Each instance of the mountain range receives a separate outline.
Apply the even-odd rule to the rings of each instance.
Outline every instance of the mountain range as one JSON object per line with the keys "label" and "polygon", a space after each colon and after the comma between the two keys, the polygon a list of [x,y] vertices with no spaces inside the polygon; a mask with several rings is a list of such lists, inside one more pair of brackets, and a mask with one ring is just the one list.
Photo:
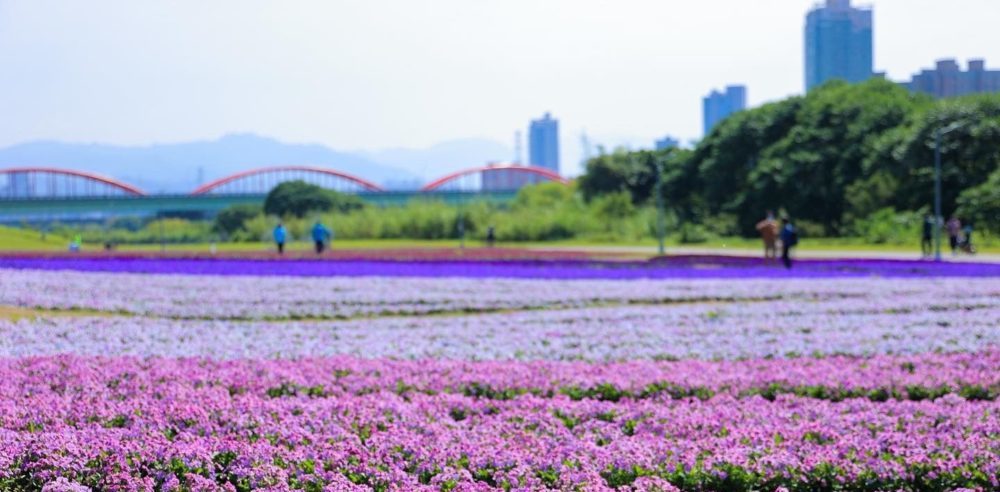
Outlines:
{"label": "mountain range", "polygon": [[28,166],[53,167],[94,172],[107,175],[156,193],[185,193],[202,183],[234,173],[259,167],[277,165],[313,165],[331,167],[394,188],[414,188],[436,177],[459,169],[511,158],[511,149],[490,139],[464,139],[445,142],[425,149],[391,149],[371,151],[339,151],[320,144],[285,143],[272,138],[249,134],[230,134],[215,140],[133,146],[52,141],[33,141],[0,149],[0,167]]}

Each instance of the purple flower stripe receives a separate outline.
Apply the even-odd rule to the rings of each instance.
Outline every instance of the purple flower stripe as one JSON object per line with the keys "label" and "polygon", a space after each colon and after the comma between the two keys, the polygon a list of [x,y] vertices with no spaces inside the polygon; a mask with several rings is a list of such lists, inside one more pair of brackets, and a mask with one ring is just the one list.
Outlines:
{"label": "purple flower stripe", "polygon": [[801,260],[790,270],[759,260],[724,257],[685,257],[647,262],[626,262],[571,260],[533,261],[460,261],[324,260],[186,259],[62,257],[52,258],[0,257],[0,268],[19,269],[95,271],[139,273],[176,273],[214,275],[307,276],[377,276],[562,279],[716,278],[733,279],[737,278],[892,277],[1000,277],[1000,264],[955,262],[939,263],[920,261],[882,260]]}

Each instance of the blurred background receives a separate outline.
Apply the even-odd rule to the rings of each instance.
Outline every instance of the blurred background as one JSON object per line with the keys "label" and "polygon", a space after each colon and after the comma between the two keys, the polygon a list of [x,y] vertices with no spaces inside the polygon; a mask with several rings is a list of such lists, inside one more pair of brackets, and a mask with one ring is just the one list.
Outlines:
{"label": "blurred background", "polygon": [[345,245],[459,245],[493,235],[505,244],[653,247],[661,235],[667,245],[735,249],[758,247],[756,224],[770,211],[795,220],[807,249],[917,251],[929,221],[938,232],[953,215],[984,252],[997,248],[1000,217],[1000,33],[993,27],[1000,5],[988,0],[879,0],[864,4],[842,0],[653,2],[636,0],[283,2],[0,1],[0,143],[0,249],[63,249],[76,240],[84,249],[267,248],[279,220],[294,240],[309,240],[309,228],[319,220]]}

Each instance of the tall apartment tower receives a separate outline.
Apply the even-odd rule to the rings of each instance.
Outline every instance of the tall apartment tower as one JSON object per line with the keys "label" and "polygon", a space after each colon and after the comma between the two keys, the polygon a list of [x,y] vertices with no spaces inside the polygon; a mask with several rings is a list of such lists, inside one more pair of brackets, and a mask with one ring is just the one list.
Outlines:
{"label": "tall apartment tower", "polygon": [[746,102],[747,90],[745,86],[739,85],[733,85],[726,87],[725,92],[714,90],[707,96],[703,98],[703,111],[704,133],[706,137],[717,124],[731,114],[746,109]]}
{"label": "tall apartment tower", "polygon": [[529,165],[547,168],[558,173],[560,168],[559,145],[559,127],[558,120],[552,118],[548,112],[541,119],[531,120],[529,134]]}
{"label": "tall apartment tower", "polygon": [[841,79],[851,83],[861,82],[873,77],[873,13],[871,8],[860,8],[852,7],[849,0],[826,0],[825,4],[818,5],[807,14],[805,33],[805,82],[807,91],[832,79]]}

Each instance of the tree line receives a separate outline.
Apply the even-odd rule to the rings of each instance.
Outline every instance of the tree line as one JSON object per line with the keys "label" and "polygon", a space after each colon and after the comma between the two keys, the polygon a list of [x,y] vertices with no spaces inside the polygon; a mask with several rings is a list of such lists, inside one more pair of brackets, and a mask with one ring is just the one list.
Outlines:
{"label": "tree line", "polygon": [[945,127],[952,130],[941,138],[943,213],[976,222],[977,229],[1000,232],[1000,95],[981,95],[935,101],[882,79],[859,84],[833,82],[807,93],[734,114],[715,127],[694,149],[671,149],[660,151],[618,151],[591,159],[579,181],[580,192],[589,200],[610,193],[627,192],[635,205],[652,204],[657,189],[663,194],[666,205],[681,223],[708,224],[735,234],[750,236],[765,210],[780,210],[799,221],[813,235],[836,236],[863,235],[862,229],[874,218],[911,216],[932,211],[935,132]]}

